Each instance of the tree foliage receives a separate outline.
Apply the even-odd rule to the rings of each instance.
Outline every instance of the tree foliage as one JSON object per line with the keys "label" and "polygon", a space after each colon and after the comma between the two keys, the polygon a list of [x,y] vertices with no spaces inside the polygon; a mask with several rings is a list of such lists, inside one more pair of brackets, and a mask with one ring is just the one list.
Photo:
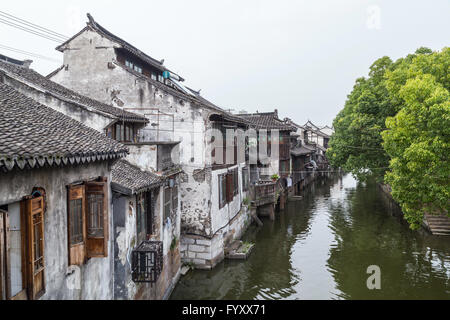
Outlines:
{"label": "tree foliage", "polygon": [[437,214],[449,211],[450,187],[450,167],[448,159],[450,152],[450,48],[446,48],[440,52],[420,54],[409,61],[402,61],[395,71],[386,73],[386,85],[392,98],[401,105],[401,109],[394,117],[390,117],[386,120],[387,130],[382,133],[385,149],[390,157],[390,171],[386,173],[385,181],[391,186],[394,199],[400,204],[407,220],[413,228],[417,228],[422,224],[424,212]]}
{"label": "tree foliage", "polygon": [[391,185],[393,198],[402,206],[405,217],[413,228],[417,228],[422,222],[424,212],[434,213],[449,212],[449,186],[450,170],[447,158],[450,150],[450,107],[449,103],[450,79],[450,48],[445,48],[440,52],[433,52],[427,48],[419,48],[416,52],[394,62],[388,57],[379,58],[370,68],[369,77],[358,79],[343,108],[333,122],[335,133],[331,138],[327,155],[332,165],[340,167],[353,174],[360,180],[366,180],[373,177],[380,181],[384,180]]}
{"label": "tree foliage", "polygon": [[383,57],[374,62],[370,68],[369,77],[357,79],[354,87],[348,98],[342,111],[338,114],[333,123],[335,131],[330,141],[327,156],[333,166],[340,167],[353,174],[360,180],[365,180],[372,177],[382,180],[385,171],[389,163],[389,158],[382,146],[381,132],[385,129],[385,121],[387,117],[395,115],[396,109],[390,100],[384,77],[386,72],[395,66],[389,57]]}

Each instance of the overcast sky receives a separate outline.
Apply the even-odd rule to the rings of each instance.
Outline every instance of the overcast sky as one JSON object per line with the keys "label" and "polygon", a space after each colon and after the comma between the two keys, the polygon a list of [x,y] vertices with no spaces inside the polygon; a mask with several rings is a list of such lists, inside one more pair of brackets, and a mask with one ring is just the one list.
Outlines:
{"label": "overcast sky", "polygon": [[[450,0],[421,1],[407,0],[367,1],[363,0],[335,1],[268,1],[258,0],[224,1],[202,0],[118,1],[105,0],[33,1],[15,0],[3,2],[0,10],[69,36],[81,30],[87,21],[86,12],[90,13],[98,23],[156,59],[165,59],[165,66],[185,77],[187,86],[200,90],[203,96],[225,109],[244,110],[249,112],[278,110],[281,118],[288,117],[302,125],[309,119],[319,125],[330,124],[343,105],[357,77],[366,76],[369,67],[375,59],[387,55],[394,59],[404,56],[423,45],[437,51],[450,44]],[[56,43],[0,23],[0,45],[12,47],[46,56],[61,61],[55,62],[33,58],[32,68],[46,75],[62,64],[62,54],[55,50]],[[0,53],[21,59],[30,57],[0,49]]]}

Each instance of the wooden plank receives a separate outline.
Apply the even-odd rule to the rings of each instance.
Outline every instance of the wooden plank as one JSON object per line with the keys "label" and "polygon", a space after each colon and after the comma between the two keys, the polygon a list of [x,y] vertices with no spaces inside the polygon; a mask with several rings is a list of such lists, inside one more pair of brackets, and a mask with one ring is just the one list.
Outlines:
{"label": "wooden plank", "polygon": [[[85,222],[86,218],[85,213],[85,186],[81,185],[73,186],[68,186],[67,209],[67,228],[68,242],[67,240],[68,248],[68,265],[82,265],[85,261],[86,256],[85,243],[84,239],[86,239],[86,226]],[[83,241],[78,244],[71,245],[71,219],[70,215],[71,209],[71,200],[76,200],[78,199],[82,199],[81,207],[82,227]]]}
{"label": "wooden plank", "polygon": [[27,296],[26,290],[23,290],[21,291],[13,297],[11,297],[11,300],[26,300],[28,299]]}

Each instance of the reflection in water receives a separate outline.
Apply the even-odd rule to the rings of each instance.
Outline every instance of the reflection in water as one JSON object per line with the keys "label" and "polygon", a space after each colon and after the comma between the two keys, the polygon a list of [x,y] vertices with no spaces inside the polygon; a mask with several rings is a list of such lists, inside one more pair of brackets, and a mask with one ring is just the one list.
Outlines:
{"label": "reflection in water", "polygon": [[[251,227],[244,240],[256,243],[254,251],[246,262],[226,261],[211,271],[193,271],[181,279],[172,295],[172,299],[362,299],[450,299],[450,239],[431,236],[422,232],[411,231],[398,215],[393,215],[397,209],[377,188],[375,184],[358,184],[350,175],[322,181],[316,181],[304,195],[304,201],[290,202],[285,212],[278,214],[276,222],[265,220],[262,228]],[[367,290],[366,281],[369,276],[366,272],[369,265],[378,265],[381,269],[381,290]]]}

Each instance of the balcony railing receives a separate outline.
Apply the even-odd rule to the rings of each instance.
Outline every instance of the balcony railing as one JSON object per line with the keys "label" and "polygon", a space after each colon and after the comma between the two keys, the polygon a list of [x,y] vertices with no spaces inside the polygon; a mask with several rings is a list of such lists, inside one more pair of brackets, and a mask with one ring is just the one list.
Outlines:
{"label": "balcony railing", "polygon": [[160,241],[143,241],[137,248],[132,251],[132,278],[133,282],[138,283],[144,282],[151,283],[155,283],[161,273],[163,266],[163,243]]}
{"label": "balcony railing", "polygon": [[270,181],[263,181],[258,183],[253,186],[254,191],[253,194],[253,201],[252,201],[255,206],[260,206],[272,203],[275,201],[276,187],[276,182]]}

